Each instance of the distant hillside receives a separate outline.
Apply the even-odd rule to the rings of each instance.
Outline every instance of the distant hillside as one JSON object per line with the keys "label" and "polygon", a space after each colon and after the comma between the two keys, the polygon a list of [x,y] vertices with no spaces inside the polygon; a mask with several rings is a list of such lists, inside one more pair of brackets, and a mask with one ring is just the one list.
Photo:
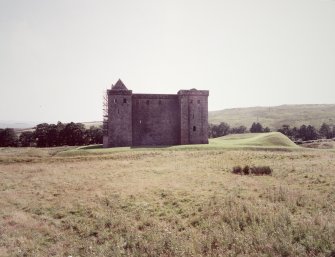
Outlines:
{"label": "distant hillside", "polygon": [[279,129],[283,124],[287,124],[291,126],[300,126],[303,124],[310,124],[318,128],[323,122],[326,122],[335,125],[335,104],[328,104],[316,105],[312,105],[285,105],[273,107],[257,107],[241,108],[227,109],[209,112],[209,122],[216,124],[223,121],[233,126],[245,125],[248,129],[254,121],[259,122],[264,126],[268,126],[272,129]]}
{"label": "distant hillside", "polygon": [[30,128],[36,125],[38,123],[30,122],[24,122],[8,121],[1,121],[0,119],[0,128],[10,128],[19,129]]}
{"label": "distant hillside", "polygon": [[[271,107],[258,107],[236,108],[209,112],[209,122],[212,123],[217,124],[224,121],[233,127],[243,125],[249,128],[253,122],[258,121],[264,126],[269,126],[272,130],[280,128],[283,124],[287,124],[291,126],[300,126],[303,124],[310,124],[318,128],[324,121],[335,126],[335,104],[324,104],[320,105],[312,104],[310,105],[286,105]],[[18,129],[24,129],[31,128],[40,122],[30,123],[30,124],[17,121],[16,122],[0,121],[0,128],[10,127]],[[91,126],[98,126],[102,125],[102,121],[95,121],[93,122],[83,122],[88,129]]]}

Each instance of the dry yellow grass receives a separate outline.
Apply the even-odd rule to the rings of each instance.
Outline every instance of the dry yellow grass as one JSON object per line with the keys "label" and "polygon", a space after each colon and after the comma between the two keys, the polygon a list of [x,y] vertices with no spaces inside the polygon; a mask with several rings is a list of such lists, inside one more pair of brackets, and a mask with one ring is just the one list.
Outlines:
{"label": "dry yellow grass", "polygon": [[[146,149],[111,152],[103,155],[75,156],[57,156],[57,151],[43,150],[35,154],[19,150],[16,155],[2,149],[0,152],[3,156],[0,168],[0,256],[329,256],[335,247],[335,152],[318,150],[281,151],[230,149],[172,149]],[[231,168],[237,165],[267,165],[273,169],[273,176],[242,176],[231,174]]]}

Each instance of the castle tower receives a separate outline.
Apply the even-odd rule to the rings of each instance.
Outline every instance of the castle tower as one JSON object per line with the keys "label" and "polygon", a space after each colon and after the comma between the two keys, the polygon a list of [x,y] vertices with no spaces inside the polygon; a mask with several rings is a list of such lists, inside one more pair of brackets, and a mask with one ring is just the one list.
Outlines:
{"label": "castle tower", "polygon": [[180,123],[181,127],[180,132],[180,144],[208,144],[208,98],[209,92],[206,90],[200,90],[192,89],[190,90],[181,90],[178,92],[180,104]]}
{"label": "castle tower", "polygon": [[116,84],[112,86],[111,90],[107,90],[108,102],[108,108],[107,135],[104,139],[104,147],[111,147],[132,146],[132,91],[127,89],[123,82],[119,79]]}

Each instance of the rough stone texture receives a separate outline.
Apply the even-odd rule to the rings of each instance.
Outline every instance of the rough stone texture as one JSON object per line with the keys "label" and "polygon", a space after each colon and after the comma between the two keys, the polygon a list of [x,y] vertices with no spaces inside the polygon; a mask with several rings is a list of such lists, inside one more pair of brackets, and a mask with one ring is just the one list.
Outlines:
{"label": "rough stone texture", "polygon": [[[111,147],[130,146],[132,145],[132,91],[126,89],[122,82],[119,80],[116,84],[111,90],[107,90],[108,98],[108,140],[107,147]],[[120,84],[121,82],[124,87],[123,89]]]}
{"label": "rough stone texture", "polygon": [[136,146],[174,145],[185,144],[208,144],[208,91],[192,89],[190,90],[181,90],[176,95],[153,94],[132,94],[132,91],[127,89],[120,79],[112,88],[111,90],[107,90],[108,98],[108,109],[107,134],[104,135],[104,140],[103,147]]}
{"label": "rough stone texture", "polygon": [[133,146],[148,145],[177,145],[180,141],[180,136],[179,101],[177,95],[145,95],[137,94],[133,96],[133,108],[132,112],[133,130]]}

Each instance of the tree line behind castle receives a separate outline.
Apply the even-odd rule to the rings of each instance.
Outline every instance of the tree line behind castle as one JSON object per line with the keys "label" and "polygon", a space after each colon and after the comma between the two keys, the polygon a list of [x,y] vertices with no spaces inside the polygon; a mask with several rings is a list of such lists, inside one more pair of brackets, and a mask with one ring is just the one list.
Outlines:
{"label": "tree line behind castle", "polygon": [[[335,137],[335,126],[332,126],[324,122],[319,129],[318,129],[311,125],[303,125],[298,128],[296,127],[290,127],[290,125],[284,125],[279,129],[277,131],[285,135],[294,141],[306,141],[320,139],[330,139]],[[266,127],[264,128],[259,122],[254,122],[249,129],[244,126],[234,127],[230,127],[230,125],[222,121],[219,125],[209,124],[209,137],[214,138],[224,136],[230,134],[241,134],[250,132],[251,133],[262,133],[271,132],[270,128]]]}
{"label": "tree line behind castle", "polygon": [[[68,145],[69,146],[78,146],[94,144],[102,144],[103,138],[103,131],[101,126],[86,128],[84,124],[71,122],[66,124],[59,122],[56,124],[51,124],[43,123],[38,125],[30,131],[18,132],[11,128],[0,129],[0,147],[26,147],[30,146],[43,147],[51,147]],[[316,128],[310,125],[303,125],[298,128],[287,125],[283,125],[278,131],[289,137],[292,141],[303,141],[314,140],[322,138],[330,139],[335,137],[335,126],[332,126],[324,122],[319,129]],[[209,137],[214,138],[224,136],[230,134],[257,133],[262,133],[271,132],[268,127],[263,127],[259,122],[254,122],[249,129],[245,126],[233,127],[223,121],[219,125],[209,124]]]}

